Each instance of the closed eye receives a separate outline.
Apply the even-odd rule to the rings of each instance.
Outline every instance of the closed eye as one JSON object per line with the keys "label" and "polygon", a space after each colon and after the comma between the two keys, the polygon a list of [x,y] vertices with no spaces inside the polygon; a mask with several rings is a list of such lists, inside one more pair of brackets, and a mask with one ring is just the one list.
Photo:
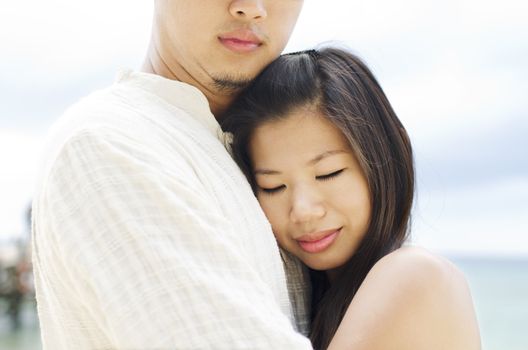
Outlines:
{"label": "closed eye", "polygon": [[338,176],[347,168],[344,168],[328,174],[317,176],[316,177],[317,180],[323,180],[321,181],[329,180]]}
{"label": "closed eye", "polygon": [[259,190],[267,194],[274,194],[284,191],[286,187],[285,185],[281,185],[273,188],[267,188],[259,187]]}

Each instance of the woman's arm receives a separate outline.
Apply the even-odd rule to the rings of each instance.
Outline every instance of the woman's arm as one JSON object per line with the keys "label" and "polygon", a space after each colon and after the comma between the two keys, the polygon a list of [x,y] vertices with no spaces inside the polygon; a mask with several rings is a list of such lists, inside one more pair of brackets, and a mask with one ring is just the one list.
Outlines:
{"label": "woman's arm", "polygon": [[451,263],[422,249],[413,247],[404,247],[382,258],[370,271],[351,303],[328,349],[378,350],[446,349],[453,350],[467,350],[480,349],[480,337],[470,292],[463,274]]}

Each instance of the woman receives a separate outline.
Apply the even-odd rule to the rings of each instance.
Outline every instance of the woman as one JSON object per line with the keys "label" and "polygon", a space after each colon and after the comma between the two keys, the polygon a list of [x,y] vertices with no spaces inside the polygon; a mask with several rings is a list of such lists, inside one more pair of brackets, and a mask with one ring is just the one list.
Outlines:
{"label": "woman", "polygon": [[271,224],[278,243],[310,268],[313,295],[311,340],[316,349],[480,349],[479,334],[471,299],[464,277],[452,264],[419,248],[403,246],[407,236],[414,189],[414,171],[411,145],[407,134],[373,75],[359,59],[346,51],[334,48],[325,48],[284,55],[271,64],[240,97],[225,115],[222,128],[233,134],[232,149],[234,158],[247,176],[262,207]]}

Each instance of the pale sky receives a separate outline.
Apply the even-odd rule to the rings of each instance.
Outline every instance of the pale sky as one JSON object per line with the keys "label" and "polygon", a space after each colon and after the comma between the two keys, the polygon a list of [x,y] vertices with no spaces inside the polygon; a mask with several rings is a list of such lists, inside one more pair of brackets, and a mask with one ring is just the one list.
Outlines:
{"label": "pale sky", "polygon": [[[346,46],[365,59],[376,75],[410,134],[414,145],[418,174],[417,202],[414,213],[413,241],[436,251],[463,254],[512,254],[528,256],[528,23],[528,2],[521,0],[488,1],[478,0],[306,0],[304,9],[287,51],[305,49],[323,42],[333,41]],[[139,68],[149,37],[152,0],[128,1],[28,0],[3,4],[0,13],[0,206],[0,238],[19,235],[24,229],[23,213],[31,195],[39,151],[47,130],[66,107],[95,89],[109,85],[119,67]]]}

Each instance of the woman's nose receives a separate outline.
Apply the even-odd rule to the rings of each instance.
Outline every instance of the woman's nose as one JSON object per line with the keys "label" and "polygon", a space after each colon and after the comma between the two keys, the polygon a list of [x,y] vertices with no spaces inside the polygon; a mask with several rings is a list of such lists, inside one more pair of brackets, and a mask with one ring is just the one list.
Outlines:
{"label": "woman's nose", "polygon": [[322,218],[327,213],[321,195],[317,193],[318,192],[313,189],[302,188],[297,190],[293,193],[290,214],[290,220],[296,224],[309,222],[315,220]]}
{"label": "woman's nose", "polygon": [[265,5],[263,0],[233,0],[229,6],[229,10],[232,16],[239,19],[246,20],[261,20],[267,18],[267,13]]}

